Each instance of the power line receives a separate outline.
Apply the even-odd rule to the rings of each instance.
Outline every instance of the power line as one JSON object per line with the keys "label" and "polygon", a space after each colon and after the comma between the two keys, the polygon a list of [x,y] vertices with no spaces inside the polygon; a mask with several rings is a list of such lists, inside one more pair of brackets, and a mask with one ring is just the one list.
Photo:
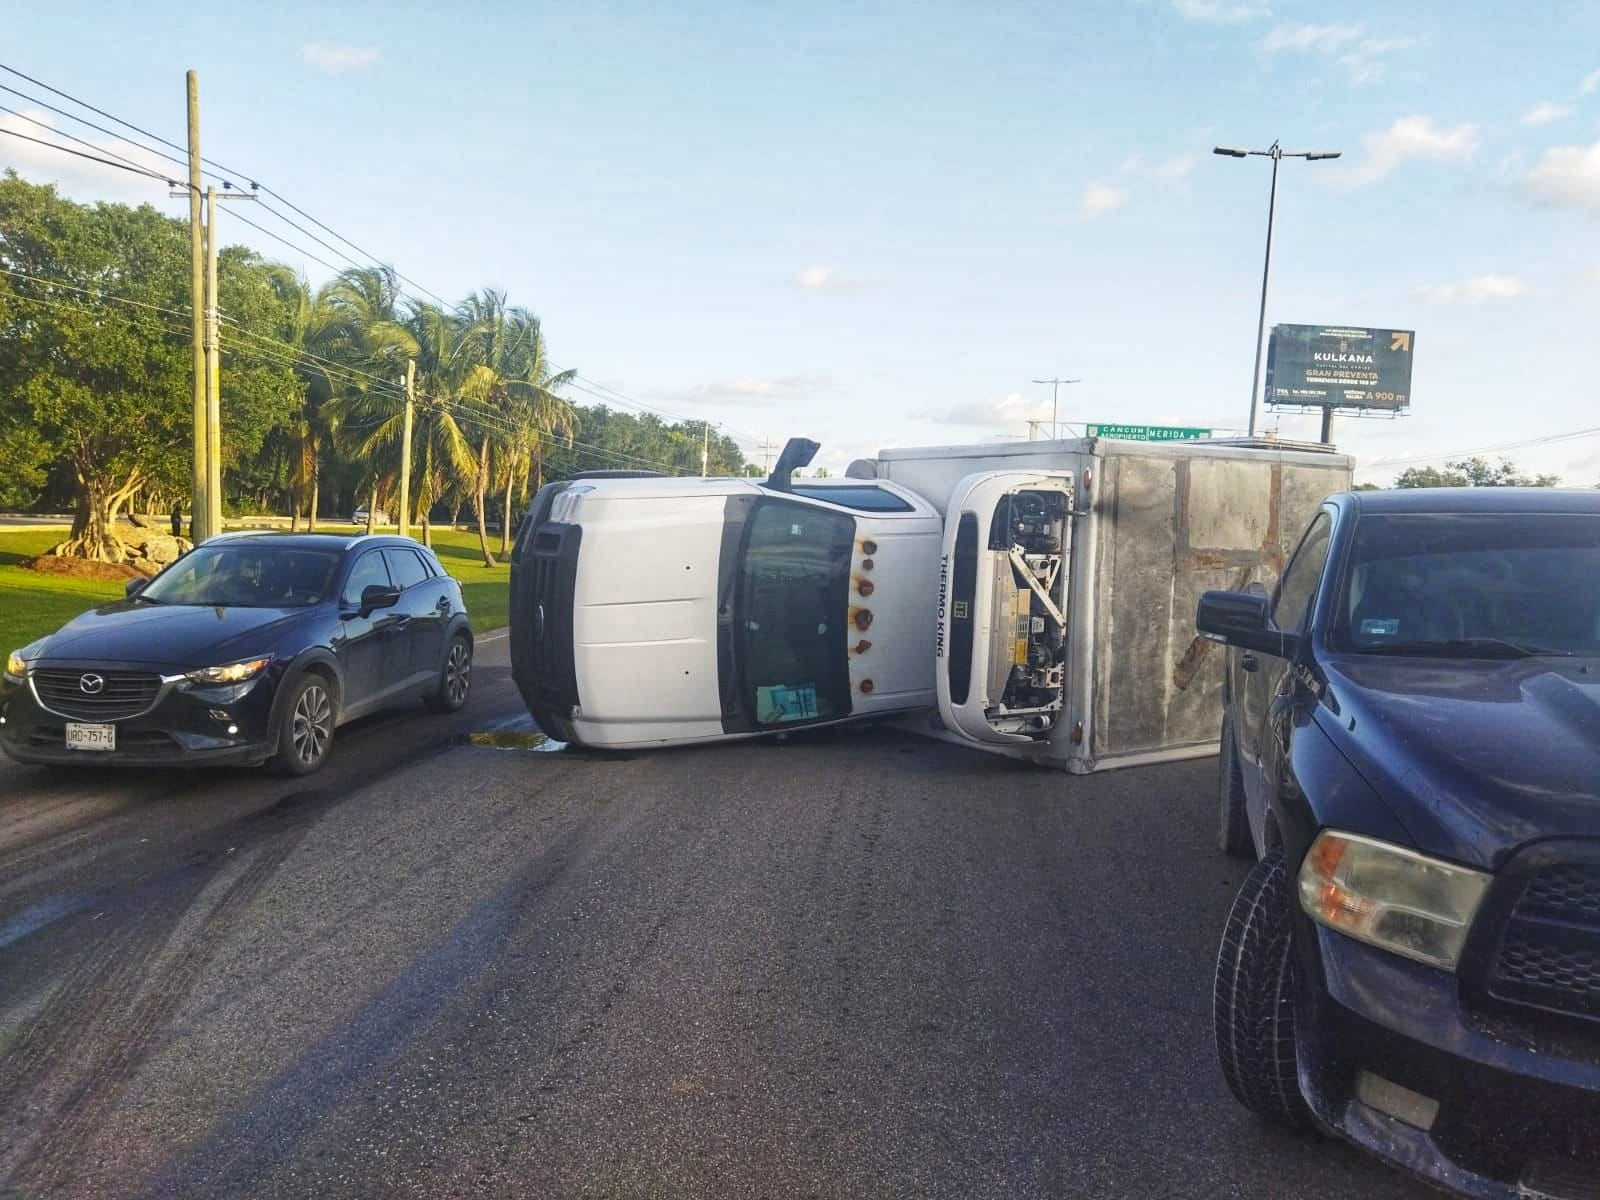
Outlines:
{"label": "power line", "polygon": [[105,165],[167,183],[172,183],[165,176],[149,170],[112,159],[89,153],[27,135],[15,130],[0,128],[0,133]]}
{"label": "power line", "polygon": [[125,297],[115,295],[102,289],[98,291],[43,277],[29,274],[0,266],[0,274],[26,280],[54,288],[60,288],[87,296],[148,309],[186,321],[191,319],[190,311],[170,309]]}
{"label": "power line", "polygon": [[1410,465],[1458,458],[1480,454],[1520,449],[1536,446],[1566,442],[1600,434],[1600,426],[1596,426],[1537,437],[1524,440],[1455,451],[1433,455],[1415,456],[1374,462],[1371,466],[1375,468]]}
{"label": "power line", "polygon": [[0,104],[0,112],[8,113],[37,127],[92,149],[135,167],[142,165],[104,146],[54,126],[47,122],[6,106]]}
{"label": "power line", "polygon": [[[41,100],[24,92],[0,83],[0,90],[17,96],[51,112],[132,146],[156,157],[163,158],[178,165],[187,167],[187,160],[178,158],[140,143],[94,122]],[[0,63],[0,68],[10,70]]]}
{"label": "power line", "polygon": [[[225,187],[230,187],[227,175],[251,182],[251,187],[273,198],[368,260],[367,265],[351,257],[276,210],[263,204],[273,215],[319,245],[358,267],[369,265],[385,266],[395,277],[431,297],[447,310],[452,311],[459,307],[390,265],[382,264],[377,257],[271,188],[256,183],[254,174],[233,171],[215,160],[202,158],[202,162],[217,169],[204,173],[223,180]],[[7,64],[0,62],[0,69],[181,154],[186,154],[185,147],[50,85]],[[597,399],[608,400],[684,423],[709,423],[707,418],[696,418],[645,404],[575,372],[573,387]],[[2,88],[61,115],[150,153],[186,167],[189,160],[158,151],[79,116],[56,107],[0,83]],[[255,222],[239,215],[245,224],[337,274],[341,269]],[[400,291],[400,296],[415,303],[415,299]],[[165,178],[153,172],[143,171],[153,178]],[[563,369],[552,363],[558,372]]]}

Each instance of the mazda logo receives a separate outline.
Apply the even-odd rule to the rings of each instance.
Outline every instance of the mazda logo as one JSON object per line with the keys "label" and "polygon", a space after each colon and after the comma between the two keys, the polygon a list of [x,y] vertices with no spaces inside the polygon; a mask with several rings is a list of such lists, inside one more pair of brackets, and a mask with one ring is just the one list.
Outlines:
{"label": "mazda logo", "polygon": [[92,673],[81,675],[79,682],[80,691],[89,695],[99,694],[105,686],[105,682],[102,676]]}

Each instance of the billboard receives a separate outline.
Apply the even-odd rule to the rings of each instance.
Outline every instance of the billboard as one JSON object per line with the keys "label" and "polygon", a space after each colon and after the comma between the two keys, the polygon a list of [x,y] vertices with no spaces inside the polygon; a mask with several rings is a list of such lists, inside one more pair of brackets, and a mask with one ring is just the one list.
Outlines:
{"label": "billboard", "polygon": [[1377,409],[1401,412],[1409,407],[1415,331],[1408,330],[1286,325],[1273,326],[1267,357],[1265,400],[1270,405]]}

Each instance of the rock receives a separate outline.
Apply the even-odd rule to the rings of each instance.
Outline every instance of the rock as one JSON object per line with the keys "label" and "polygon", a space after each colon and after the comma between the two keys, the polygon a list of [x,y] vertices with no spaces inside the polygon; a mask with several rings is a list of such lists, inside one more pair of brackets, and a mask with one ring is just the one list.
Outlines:
{"label": "rock", "polygon": [[163,566],[177,560],[190,547],[184,540],[165,534],[151,533],[132,546],[139,557]]}

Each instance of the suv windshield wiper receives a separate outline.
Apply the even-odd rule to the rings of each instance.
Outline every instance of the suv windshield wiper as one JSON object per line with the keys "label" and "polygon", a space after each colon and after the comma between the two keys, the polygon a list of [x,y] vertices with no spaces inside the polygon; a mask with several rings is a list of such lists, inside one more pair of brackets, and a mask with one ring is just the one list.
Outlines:
{"label": "suv windshield wiper", "polygon": [[1361,652],[1375,654],[1450,657],[1525,657],[1545,655],[1571,656],[1571,651],[1559,650],[1493,637],[1470,637],[1454,639],[1401,641],[1360,648]]}

